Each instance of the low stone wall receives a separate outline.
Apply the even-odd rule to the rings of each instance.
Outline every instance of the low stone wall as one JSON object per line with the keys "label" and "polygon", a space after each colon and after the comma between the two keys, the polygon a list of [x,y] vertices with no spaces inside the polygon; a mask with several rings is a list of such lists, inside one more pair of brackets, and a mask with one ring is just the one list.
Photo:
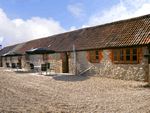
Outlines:
{"label": "low stone wall", "polygon": [[[82,72],[92,66],[94,66],[91,69],[84,74],[83,75],[97,76],[104,77],[114,78],[118,79],[129,80],[134,80],[143,81],[145,80],[147,76],[146,73],[148,70],[148,69],[145,65],[148,61],[148,59],[143,57],[142,53],[139,53],[140,60],[138,64],[115,64],[113,63],[111,58],[110,57],[112,51],[110,50],[103,50],[102,55],[103,57],[101,62],[99,63],[93,64],[95,63],[91,63],[86,59],[87,55],[88,55],[86,51],[76,52],[77,56],[77,72],[78,74]],[[71,59],[69,59],[69,73],[75,74],[74,67],[74,54],[72,51],[70,55],[71,57]]]}

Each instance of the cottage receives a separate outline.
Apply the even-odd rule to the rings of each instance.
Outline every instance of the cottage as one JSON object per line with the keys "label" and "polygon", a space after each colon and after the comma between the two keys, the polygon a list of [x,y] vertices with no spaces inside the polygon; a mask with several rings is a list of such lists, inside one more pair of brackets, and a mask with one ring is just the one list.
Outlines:
{"label": "cottage", "polygon": [[[139,17],[114,22],[87,28],[80,29],[73,31],[59,34],[52,36],[42,38],[14,45],[3,48],[0,54],[7,53],[5,52],[12,51],[18,53],[25,54],[21,57],[1,58],[1,63],[2,61],[4,67],[6,67],[6,62],[13,62],[15,63],[20,62],[23,68],[28,68],[28,63],[31,62],[38,66],[42,62],[50,62],[51,66],[56,68],[56,73],[71,73],[75,74],[75,64],[74,66],[75,61],[73,49],[73,45],[75,45],[76,57],[76,67],[77,65],[76,71],[77,75],[87,75],[105,77],[115,78],[127,80],[131,80],[148,81],[148,58],[143,56],[150,50],[150,14]],[[53,54],[46,54],[41,56],[39,55],[26,55],[24,51],[29,50],[32,48],[37,48],[40,47],[47,49],[55,50],[57,52]]]}

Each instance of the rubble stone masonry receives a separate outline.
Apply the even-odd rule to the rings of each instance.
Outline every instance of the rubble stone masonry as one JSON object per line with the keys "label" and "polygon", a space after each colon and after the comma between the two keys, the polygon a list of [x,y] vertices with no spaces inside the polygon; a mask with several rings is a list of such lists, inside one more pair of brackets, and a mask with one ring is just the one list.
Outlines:
{"label": "rubble stone masonry", "polygon": [[[88,57],[88,52],[84,51],[78,52],[76,52],[77,56],[77,74],[79,74],[90,67],[93,66],[90,70],[84,73],[83,75],[95,76],[106,77],[118,79],[129,80],[146,81],[148,80],[148,59],[144,57],[143,53],[144,55],[145,49],[147,52],[147,47],[140,47],[139,50],[139,63],[133,64],[114,64],[112,61],[112,50],[108,49],[109,50],[103,50],[102,53],[102,57],[103,57],[100,63],[93,63],[89,62]],[[74,68],[74,54],[75,53],[71,52],[71,59],[69,59],[69,73],[75,73]]]}
{"label": "rubble stone masonry", "polygon": [[[30,55],[30,61],[28,62],[25,60],[25,56],[22,56],[21,60],[22,68],[28,70],[30,70],[30,66],[29,63],[33,63],[35,67],[36,66],[41,65],[41,64],[46,62],[42,61],[42,55]],[[57,53],[53,54],[49,54],[49,58],[48,62],[49,62],[51,67],[55,69],[56,69],[56,73],[61,73],[62,71],[62,62],[60,58],[60,53]],[[18,57],[12,57],[12,61],[10,61],[10,57],[7,57],[7,61],[5,61],[5,58],[2,58],[3,62],[3,67],[6,68],[6,62],[11,64],[12,63],[16,63],[17,65],[18,61]]]}

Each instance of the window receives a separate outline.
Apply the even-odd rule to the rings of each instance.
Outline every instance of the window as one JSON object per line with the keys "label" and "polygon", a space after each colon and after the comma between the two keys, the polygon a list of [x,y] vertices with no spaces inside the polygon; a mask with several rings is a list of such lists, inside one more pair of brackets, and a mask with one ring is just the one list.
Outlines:
{"label": "window", "polygon": [[95,51],[91,51],[91,62],[99,62],[99,57],[98,50],[93,50]]}
{"label": "window", "polygon": [[25,59],[28,63],[30,61],[30,57],[27,53],[25,56]]}
{"label": "window", "polygon": [[118,59],[117,55],[118,57],[118,51],[116,50],[114,50],[114,61],[117,61]]}
{"label": "window", "polygon": [[113,61],[115,62],[119,62],[122,63],[120,62],[125,63],[134,62],[132,63],[136,62],[137,64],[138,60],[138,49],[136,48],[128,48],[126,49],[119,49],[113,50]]}
{"label": "window", "polygon": [[5,57],[5,61],[7,61],[7,57]]}
{"label": "window", "polygon": [[48,54],[44,54],[43,57],[43,61],[48,61]]}

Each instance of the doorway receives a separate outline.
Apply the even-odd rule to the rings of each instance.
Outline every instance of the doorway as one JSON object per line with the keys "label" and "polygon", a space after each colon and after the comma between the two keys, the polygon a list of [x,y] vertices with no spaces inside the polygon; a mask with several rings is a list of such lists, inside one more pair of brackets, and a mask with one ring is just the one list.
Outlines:
{"label": "doorway", "polygon": [[20,70],[21,68],[21,64],[22,66],[21,62],[21,58],[22,57],[18,56],[18,63],[20,63],[19,68]]}
{"label": "doorway", "polygon": [[68,57],[68,56],[66,52],[62,53],[62,73],[69,73],[69,67],[68,62],[69,64]]}
{"label": "doorway", "polygon": [[0,67],[3,67],[2,58],[1,56],[0,59]]}

